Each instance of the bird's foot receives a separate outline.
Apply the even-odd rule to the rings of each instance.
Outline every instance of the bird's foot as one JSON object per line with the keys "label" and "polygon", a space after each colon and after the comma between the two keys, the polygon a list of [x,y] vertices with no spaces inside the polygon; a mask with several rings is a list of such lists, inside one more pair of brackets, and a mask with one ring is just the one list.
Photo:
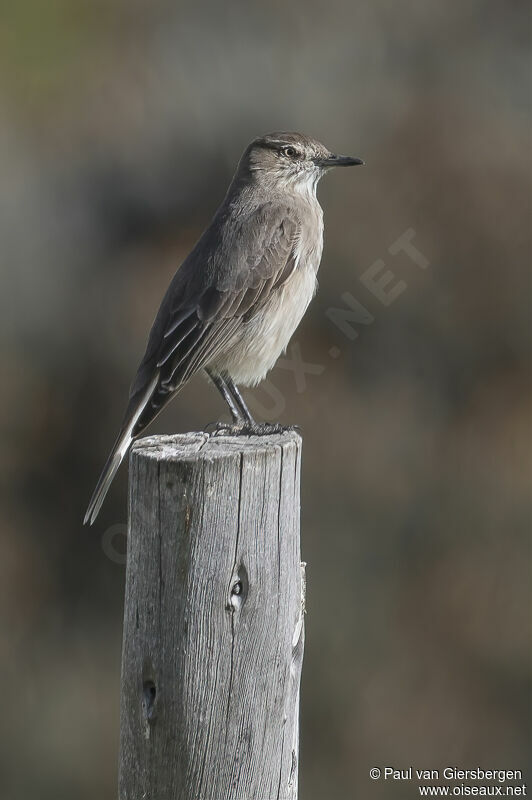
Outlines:
{"label": "bird's foot", "polygon": [[290,431],[299,431],[299,426],[295,425],[282,425],[278,423],[271,423],[265,422],[261,423],[245,421],[247,422],[225,423],[211,423],[206,429],[214,426],[214,430],[209,434],[212,436],[236,436],[240,435],[251,436],[265,436],[284,433]]}
{"label": "bird's foot", "polygon": [[211,422],[204,428],[204,432],[209,434],[211,436],[224,436],[222,435],[231,436],[238,435],[242,432],[243,424],[242,422],[235,422],[231,423],[225,422]]}
{"label": "bird's foot", "polygon": [[251,424],[245,424],[243,432],[248,435],[263,436],[276,434],[280,434],[291,431],[298,431],[300,426],[294,425],[283,425],[279,423],[273,423],[265,422],[259,423],[255,422]]}

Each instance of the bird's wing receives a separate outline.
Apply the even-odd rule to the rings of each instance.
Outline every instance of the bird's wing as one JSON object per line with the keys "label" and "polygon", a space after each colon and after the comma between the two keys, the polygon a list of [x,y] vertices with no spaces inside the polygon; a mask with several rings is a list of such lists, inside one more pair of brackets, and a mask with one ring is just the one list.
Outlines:
{"label": "bird's wing", "polygon": [[[157,386],[135,427],[134,436],[138,434],[161,409],[170,395],[194,373],[214,360],[229,344],[241,325],[249,321],[275,290],[281,287],[291,275],[297,265],[301,227],[299,217],[293,209],[281,204],[268,203],[261,206],[237,225],[232,226],[224,248],[211,249],[199,247],[192,262],[185,266],[192,279],[170,287],[155,323],[156,341],[149,346],[132,387],[131,400],[140,393],[158,371]],[[194,280],[194,270],[204,270],[201,284]],[[197,263],[203,258],[210,263]]]}

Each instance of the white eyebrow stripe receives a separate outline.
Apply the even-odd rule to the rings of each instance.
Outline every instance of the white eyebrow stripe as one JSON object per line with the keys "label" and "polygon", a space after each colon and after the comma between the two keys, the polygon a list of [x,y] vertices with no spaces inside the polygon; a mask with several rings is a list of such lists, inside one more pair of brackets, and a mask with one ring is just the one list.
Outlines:
{"label": "white eyebrow stripe", "polygon": [[282,140],[269,140],[263,143],[267,146],[273,146],[292,147],[298,151],[301,147],[297,144],[296,144]]}

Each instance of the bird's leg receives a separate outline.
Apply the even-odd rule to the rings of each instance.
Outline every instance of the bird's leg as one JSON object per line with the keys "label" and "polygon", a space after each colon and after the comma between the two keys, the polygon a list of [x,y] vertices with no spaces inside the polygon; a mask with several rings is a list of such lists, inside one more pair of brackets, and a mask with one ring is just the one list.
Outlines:
{"label": "bird's leg", "polygon": [[226,385],[239,409],[241,416],[245,421],[241,429],[241,433],[260,436],[282,433],[288,430],[295,430],[297,426],[284,426],[278,423],[267,423],[269,422],[258,423],[254,420],[238,388],[232,379],[226,375],[225,380]]}
{"label": "bird's leg", "polygon": [[211,370],[207,369],[205,371],[218,390],[229,407],[234,424],[242,423],[244,420],[239,407],[226,382],[222,377]]}
{"label": "bird's leg", "polygon": [[231,427],[240,429],[246,421],[241,413],[238,405],[227,385],[227,384],[224,378],[218,374],[207,368],[206,371],[209,377],[220,392],[229,407],[233,423],[233,426],[228,426],[223,423],[219,424],[221,428],[229,428]]}
{"label": "bird's leg", "polygon": [[232,379],[228,375],[222,376],[206,368],[207,374],[228,404],[232,418],[232,424],[220,423],[215,423],[213,435],[236,435],[241,434],[261,436],[279,433],[293,429],[292,425],[287,427],[278,424],[266,423],[257,423],[253,418],[239,390]]}
{"label": "bird's leg", "polygon": [[239,410],[241,418],[245,421],[246,427],[252,428],[257,426],[257,424],[253,418],[244,400],[240,391],[231,378],[228,375],[225,379],[227,388],[231,394]]}

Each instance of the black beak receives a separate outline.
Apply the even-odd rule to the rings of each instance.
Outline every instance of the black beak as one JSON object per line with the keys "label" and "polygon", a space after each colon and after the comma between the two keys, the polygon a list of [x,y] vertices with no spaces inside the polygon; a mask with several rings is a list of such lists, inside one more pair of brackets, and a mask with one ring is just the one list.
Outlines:
{"label": "black beak", "polygon": [[313,159],[316,166],[323,167],[345,166],[364,165],[364,161],[358,158],[339,155],[331,154],[327,157],[323,158],[317,158]]}

